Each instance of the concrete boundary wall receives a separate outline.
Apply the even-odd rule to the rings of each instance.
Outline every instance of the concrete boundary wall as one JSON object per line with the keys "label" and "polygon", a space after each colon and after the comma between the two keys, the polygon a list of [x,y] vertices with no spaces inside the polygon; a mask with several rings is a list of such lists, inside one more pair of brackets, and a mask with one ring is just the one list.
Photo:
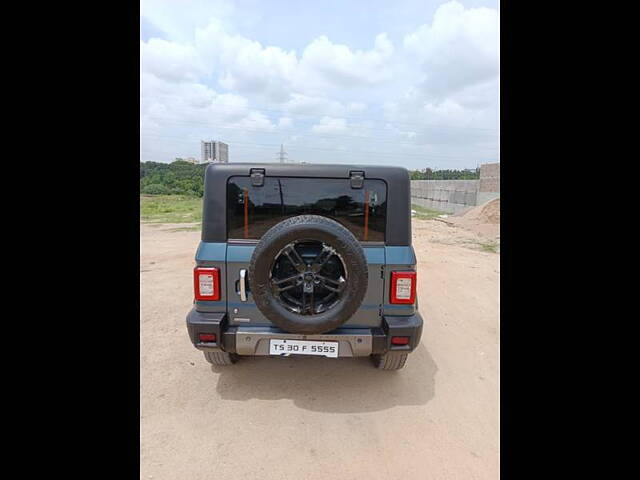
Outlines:
{"label": "concrete boundary wall", "polygon": [[480,177],[478,187],[477,204],[480,205],[496,198],[500,198],[500,163],[493,163],[481,165],[480,172]]}
{"label": "concrete boundary wall", "polygon": [[449,213],[455,213],[467,207],[476,205],[477,198],[478,180],[411,180],[411,192],[412,202],[421,206]]}
{"label": "concrete boundary wall", "polygon": [[428,208],[449,213],[455,213],[466,208],[475,206],[500,197],[500,163],[481,164],[479,180],[411,180],[411,199],[412,203]]}

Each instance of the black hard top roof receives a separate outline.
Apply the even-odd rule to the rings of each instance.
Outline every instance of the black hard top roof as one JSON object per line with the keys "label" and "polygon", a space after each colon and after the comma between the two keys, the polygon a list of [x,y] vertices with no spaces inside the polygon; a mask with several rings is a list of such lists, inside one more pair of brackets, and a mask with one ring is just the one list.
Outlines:
{"label": "black hard top roof", "polygon": [[211,163],[206,170],[214,170],[224,172],[228,172],[234,175],[248,175],[251,168],[264,168],[266,176],[310,176],[344,178],[348,178],[351,171],[365,171],[365,176],[371,178],[390,179],[395,176],[409,176],[408,170],[402,167],[394,166],[343,164],[299,163],[280,163],[276,162],[272,163]]}
{"label": "black hard top roof", "polygon": [[310,177],[333,178],[349,178],[353,171],[363,171],[365,179],[381,179],[387,183],[387,210],[386,245],[411,245],[411,221],[410,180],[408,170],[402,167],[394,166],[298,163],[294,164],[280,163],[210,163],[205,172],[204,199],[202,234],[202,242],[227,242],[226,211],[226,187],[228,178],[232,176],[249,176],[252,169],[263,169],[266,177]]}

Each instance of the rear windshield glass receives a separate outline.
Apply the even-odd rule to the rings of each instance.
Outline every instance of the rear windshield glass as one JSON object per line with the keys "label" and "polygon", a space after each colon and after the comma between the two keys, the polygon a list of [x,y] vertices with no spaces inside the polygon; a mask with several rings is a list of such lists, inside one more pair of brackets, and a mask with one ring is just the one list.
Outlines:
{"label": "rear windshield glass", "polygon": [[250,177],[229,177],[227,191],[227,213],[228,239],[258,239],[272,227],[284,219],[293,216],[305,214],[316,214],[334,219],[350,230],[359,241],[384,241],[386,221],[386,183],[381,180],[365,180],[363,188],[353,190],[349,179],[265,177],[263,187],[252,186]]}

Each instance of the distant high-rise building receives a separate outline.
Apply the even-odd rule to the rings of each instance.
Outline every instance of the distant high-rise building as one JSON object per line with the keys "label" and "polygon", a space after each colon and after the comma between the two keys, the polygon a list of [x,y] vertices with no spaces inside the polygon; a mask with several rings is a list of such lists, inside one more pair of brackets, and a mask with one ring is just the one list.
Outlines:
{"label": "distant high-rise building", "polygon": [[201,141],[201,159],[202,163],[208,163],[212,162],[221,163],[228,163],[228,145],[224,143],[219,141]]}

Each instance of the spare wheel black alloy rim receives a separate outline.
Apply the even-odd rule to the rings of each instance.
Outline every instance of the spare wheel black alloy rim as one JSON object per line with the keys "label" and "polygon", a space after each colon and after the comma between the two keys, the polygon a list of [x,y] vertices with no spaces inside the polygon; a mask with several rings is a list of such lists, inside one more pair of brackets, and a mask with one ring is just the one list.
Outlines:
{"label": "spare wheel black alloy rim", "polygon": [[324,242],[308,240],[299,240],[288,244],[276,255],[269,277],[271,291],[277,301],[289,311],[302,315],[315,315],[329,311],[339,302],[343,295],[347,279],[347,270],[343,259],[334,248]]}

